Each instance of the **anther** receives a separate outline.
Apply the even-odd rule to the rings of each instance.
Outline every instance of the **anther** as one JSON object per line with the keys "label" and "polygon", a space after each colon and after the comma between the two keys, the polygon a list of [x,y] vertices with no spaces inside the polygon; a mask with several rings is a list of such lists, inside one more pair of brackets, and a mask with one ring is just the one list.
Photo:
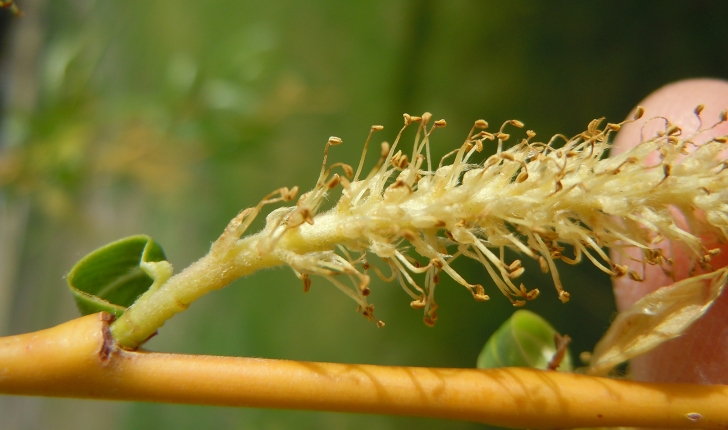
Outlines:
{"label": "anther", "polygon": [[391,162],[393,166],[403,169],[407,167],[408,163],[408,156],[404,154],[402,154],[401,150],[396,153],[395,153],[392,158]]}
{"label": "anther", "polygon": [[340,181],[340,177],[338,174],[334,174],[334,175],[331,179],[326,185],[326,186],[328,189],[332,189],[339,185]]}
{"label": "anther", "polygon": [[380,125],[374,125],[370,128],[374,131],[379,131],[383,130],[384,126]]}
{"label": "anther", "polygon": [[667,135],[671,135],[672,136],[681,134],[681,132],[682,130],[677,126],[673,124],[674,125],[670,125],[668,129],[666,131]]}
{"label": "anther", "polygon": [[291,212],[286,221],[286,226],[289,228],[293,228],[297,227],[305,222],[309,224],[313,225],[314,221],[313,218],[313,214],[309,208],[303,206],[297,208]]}
{"label": "anther", "polygon": [[289,189],[286,187],[281,188],[280,191],[281,197],[282,197],[284,201],[289,201],[294,200],[299,190],[298,186],[294,186],[293,188]]}
{"label": "anther", "polygon": [[484,288],[480,284],[476,284],[471,287],[473,287],[475,291],[472,292],[473,296],[476,301],[485,301],[489,300],[489,296],[485,294]]}
{"label": "anther", "polygon": [[526,290],[525,286],[521,283],[520,285],[520,289],[522,296],[526,298],[528,300],[532,300],[538,297],[540,293],[540,289],[534,289],[530,291],[526,291]]}
{"label": "anther", "polygon": [[353,170],[353,169],[350,165],[346,164],[341,164],[342,169],[347,177],[350,178],[352,178],[354,173]]}
{"label": "anther", "polygon": [[400,235],[406,239],[411,242],[416,240],[418,237],[416,233],[408,229],[405,229],[401,230]]}
{"label": "anther", "polygon": [[488,122],[482,119],[478,119],[480,120],[475,121],[475,127],[479,129],[486,129],[488,126]]}
{"label": "anther", "polygon": [[302,280],[304,285],[304,293],[307,293],[310,289],[311,285],[311,281],[308,275],[307,274],[303,274],[301,277]]}
{"label": "anther", "polygon": [[569,293],[565,291],[561,291],[559,294],[559,298],[562,303],[564,303],[568,302],[570,298],[570,294]]}
{"label": "anther", "polygon": [[405,113],[403,115],[404,119],[404,123],[406,127],[407,126],[410,125],[412,121],[412,117],[409,114]]}
{"label": "anther", "polygon": [[342,139],[339,138],[334,136],[331,136],[328,141],[328,144],[332,146],[335,146],[340,144],[343,142]]}
{"label": "anther", "polygon": [[719,116],[719,118],[720,122],[724,122],[728,121],[728,110],[724,109],[725,110],[722,110]]}
{"label": "anther", "polygon": [[697,106],[696,107],[694,111],[694,112],[696,116],[700,116],[701,112],[704,110],[705,106],[702,104],[701,104]]}
{"label": "anther", "polygon": [[409,162],[408,157],[407,155],[403,155],[400,159],[398,165],[398,166],[400,169],[404,169],[408,166]]}
{"label": "anther", "polygon": [[631,270],[629,271],[628,272],[628,277],[633,280],[637,282],[641,282],[644,281],[644,278],[636,272]]}
{"label": "anther", "polygon": [[521,267],[512,272],[508,275],[510,279],[515,279],[522,275],[525,271],[525,268]]}
{"label": "anther", "polygon": [[438,128],[442,128],[446,127],[447,124],[445,120],[443,119],[439,119],[441,120],[436,120],[434,123],[434,127]]}
{"label": "anther", "polygon": [[518,120],[513,119],[508,121],[509,123],[510,124],[518,128],[522,128],[524,125],[524,123]]}
{"label": "anther", "polygon": [[629,271],[628,266],[624,265],[615,265],[612,269],[613,272],[615,277],[621,277],[628,273]]}
{"label": "anther", "polygon": [[425,307],[426,305],[426,299],[423,297],[418,300],[415,300],[410,303],[410,306],[415,309],[421,309]]}
{"label": "anther", "polygon": [[639,119],[643,116],[645,111],[643,107],[642,106],[638,106],[633,117],[634,120],[638,120]]}

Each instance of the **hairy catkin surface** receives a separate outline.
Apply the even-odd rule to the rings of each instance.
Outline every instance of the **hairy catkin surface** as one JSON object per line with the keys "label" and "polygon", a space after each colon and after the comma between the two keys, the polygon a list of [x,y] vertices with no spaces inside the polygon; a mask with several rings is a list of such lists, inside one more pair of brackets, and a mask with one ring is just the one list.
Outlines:
{"label": "hairy catkin surface", "polygon": [[[613,263],[603,250],[606,246],[619,252],[628,246],[640,248],[644,264],[659,265],[670,274],[672,263],[657,245],[667,239],[683,249],[696,265],[710,271],[710,257],[719,251],[707,248],[698,237],[705,234],[724,240],[728,239],[728,160],[722,155],[728,138],[719,137],[698,145],[693,140],[713,124],[689,136],[663,118],[666,129],[614,158],[606,158],[610,134],[619,130],[621,124],[608,124],[600,129],[601,120],[592,121],[586,131],[572,138],[557,135],[547,142],[537,142],[532,130],[506,150],[503,143],[511,139],[506,130],[524,127],[519,120],[506,121],[497,133],[487,133],[488,122],[478,119],[464,143],[434,167],[428,157],[432,131],[446,125],[444,120],[433,121],[429,112],[420,117],[405,116],[405,125],[391,147],[384,142],[379,161],[369,174],[360,178],[366,147],[357,171],[341,163],[327,166],[328,148],[342,142],[333,136],[326,145],[326,155],[316,187],[300,197],[295,207],[276,209],[268,215],[264,231],[237,241],[237,247],[255,247],[259,255],[270,255],[290,266],[309,289],[312,275],[324,277],[354,299],[365,317],[373,320],[373,307],[367,301],[370,270],[386,280],[396,280],[412,298],[411,307],[424,309],[424,322],[431,326],[438,319],[434,291],[442,271],[467,288],[476,300],[488,300],[484,287],[467,281],[450,266],[454,258],[467,257],[482,263],[500,291],[518,307],[539,294],[515,280],[524,272],[520,260],[504,261],[505,247],[539,261],[542,271],[550,273],[561,300],[567,302],[569,295],[562,286],[554,261],[560,259],[572,265],[585,258],[611,276],[629,276],[640,281],[643,275]],[[240,213],[219,241],[237,240],[266,203],[294,198],[296,190],[282,189],[267,197],[259,206]],[[414,123],[419,126],[410,156],[398,148],[403,130]],[[334,209],[319,214],[322,201],[337,186],[344,188]],[[392,269],[388,274],[366,262],[373,253]],[[487,145],[497,146],[496,153],[479,162],[475,157]],[[675,210],[685,217],[687,228],[677,226]],[[647,164],[645,160],[653,153],[659,153],[659,163]],[[344,177],[332,172],[336,168],[344,169]],[[724,111],[719,123],[727,120]]]}

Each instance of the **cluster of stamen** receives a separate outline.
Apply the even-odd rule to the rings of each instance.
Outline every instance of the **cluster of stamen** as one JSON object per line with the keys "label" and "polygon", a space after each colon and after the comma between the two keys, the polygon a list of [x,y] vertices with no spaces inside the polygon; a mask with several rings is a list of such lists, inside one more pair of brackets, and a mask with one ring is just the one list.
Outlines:
{"label": "cluster of stamen", "polygon": [[[372,126],[357,171],[344,163],[327,164],[329,148],[343,142],[332,136],[325,147],[324,161],[315,188],[299,197],[296,206],[276,209],[268,215],[265,229],[254,237],[258,255],[272,255],[290,266],[309,291],[312,275],[322,276],[357,302],[360,313],[383,326],[374,316],[374,306],[368,303],[370,270],[386,282],[396,280],[411,298],[411,307],[423,310],[425,324],[435,325],[438,306],[433,295],[442,271],[467,289],[477,301],[489,300],[483,285],[466,281],[451,265],[456,258],[465,257],[478,261],[512,304],[520,307],[540,293],[515,281],[525,271],[520,260],[506,261],[505,250],[509,248],[538,261],[543,272],[550,273],[560,301],[569,301],[569,293],[564,290],[554,261],[576,264],[584,257],[610,276],[642,280],[644,275],[614,263],[602,248],[609,247],[631,259],[623,250],[630,246],[642,250],[642,264],[658,265],[670,274],[672,262],[657,244],[668,239],[685,250],[697,267],[710,270],[710,259],[718,250],[705,248],[699,234],[728,239],[728,165],[724,153],[728,137],[717,137],[699,145],[694,139],[712,126],[683,137],[681,129],[663,118],[665,130],[620,155],[605,159],[610,136],[625,123],[609,124],[600,129],[601,120],[592,121],[585,132],[570,139],[558,134],[545,143],[534,141],[536,134],[529,129],[521,140],[505,150],[504,143],[510,139],[507,127],[523,128],[524,124],[516,120],[506,121],[496,133],[487,132],[488,122],[478,119],[462,145],[442,158],[436,170],[432,166],[429,146],[432,132],[447,125],[426,113],[419,117],[404,114],[404,125],[391,146],[382,142],[379,160],[366,176],[361,177],[369,141],[382,126]],[[218,242],[237,241],[265,204],[294,200],[298,189],[283,188],[266,197],[258,206],[245,210],[233,220]],[[411,156],[398,148],[403,131],[413,124],[418,124]],[[340,185],[344,191],[333,210],[319,212],[327,196]],[[471,160],[492,141],[496,152],[480,163]],[[371,254],[382,259],[390,274],[368,261]],[[687,228],[678,227],[673,208],[686,218]],[[652,153],[660,154],[657,165],[647,165],[644,160]],[[700,120],[701,105],[694,112]],[[725,111],[717,124],[727,120]],[[640,108],[634,119],[643,116]],[[332,172],[339,167],[344,175]]]}

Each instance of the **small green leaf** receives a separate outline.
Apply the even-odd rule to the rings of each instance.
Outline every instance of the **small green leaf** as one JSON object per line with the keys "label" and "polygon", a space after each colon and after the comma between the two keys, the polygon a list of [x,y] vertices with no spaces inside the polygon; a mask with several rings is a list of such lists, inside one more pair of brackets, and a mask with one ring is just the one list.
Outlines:
{"label": "small green leaf", "polygon": [[[527,367],[547,369],[549,362],[557,351],[554,338],[558,333],[547,321],[534,313],[526,310],[518,310],[488,339],[477,361],[477,368],[518,367]],[[569,351],[567,350],[558,370],[567,371],[573,370]]]}
{"label": "small green leaf", "polygon": [[67,276],[68,285],[80,311],[84,315],[104,311],[114,314],[118,318],[136,301],[139,296],[155,285],[165,282],[171,274],[171,266],[167,261],[161,246],[150,237],[142,234],[128,237],[104,246],[89,254],[77,263]]}

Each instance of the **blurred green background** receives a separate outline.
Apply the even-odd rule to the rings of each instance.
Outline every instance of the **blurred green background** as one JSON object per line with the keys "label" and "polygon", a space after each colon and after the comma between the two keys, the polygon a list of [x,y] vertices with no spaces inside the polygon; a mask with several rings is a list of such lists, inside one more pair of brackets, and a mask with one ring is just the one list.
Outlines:
{"label": "blurred green background", "polygon": [[[76,260],[101,245],[127,235],[146,232],[161,243],[178,271],[203,255],[231,217],[277,187],[299,185],[304,191],[315,184],[326,139],[335,134],[347,143],[333,149],[332,159],[356,165],[370,125],[384,124],[376,140],[393,140],[404,113],[419,114],[427,110],[449,123],[433,135],[434,159],[461,144],[474,120],[482,117],[494,125],[516,117],[544,138],[556,133],[577,134],[595,117],[619,122],[648,93],[674,80],[706,76],[728,78],[728,46],[725,35],[728,12],[725,1],[622,1],[600,2],[550,1],[298,1],[256,2],[241,0],[18,0],[26,15],[21,20],[0,9],[0,103],[0,335],[28,332],[58,324],[78,315],[62,278]],[[426,327],[399,286],[375,281],[370,299],[387,326],[380,330],[356,313],[354,302],[318,278],[308,294],[287,268],[259,273],[205,297],[165,325],[147,348],[163,351],[394,365],[472,367],[485,340],[514,310],[476,263],[462,261],[458,267],[467,279],[485,284],[492,300],[479,304],[461,287],[445,277],[438,290],[439,320],[435,328]],[[4,396],[0,398],[0,426],[4,429],[312,429],[479,428],[477,424],[413,418],[331,413],[203,407]],[[573,300],[561,305],[548,278],[530,263],[522,282],[542,290],[541,298],[527,305],[573,339],[572,352],[591,350],[615,313],[608,277],[587,264],[559,269]]]}

